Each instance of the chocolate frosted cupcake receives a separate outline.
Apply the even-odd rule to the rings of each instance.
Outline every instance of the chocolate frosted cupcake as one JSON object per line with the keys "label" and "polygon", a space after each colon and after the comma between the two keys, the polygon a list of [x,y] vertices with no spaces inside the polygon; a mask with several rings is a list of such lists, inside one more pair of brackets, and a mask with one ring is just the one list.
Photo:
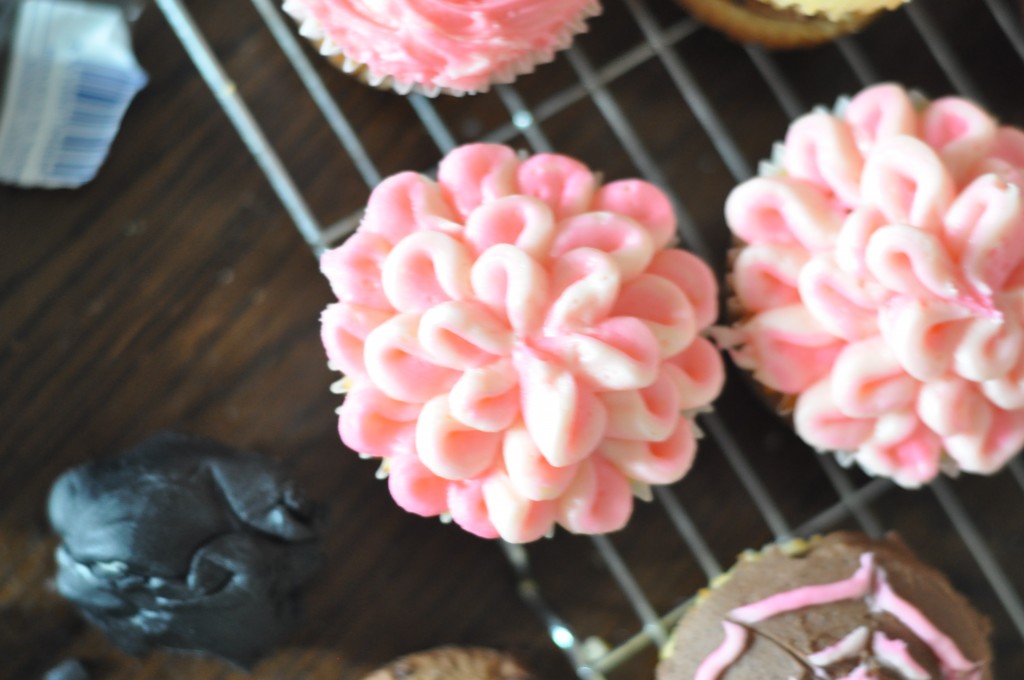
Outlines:
{"label": "chocolate frosted cupcake", "polygon": [[464,648],[447,646],[409,655],[401,658],[367,676],[365,680],[535,680],[535,676],[526,671],[509,655],[493,650],[482,648]]}
{"label": "chocolate frosted cupcake", "polygon": [[919,561],[896,537],[876,541],[857,533],[840,532],[806,541],[795,541],[744,554],[735,567],[701,595],[676,630],[657,672],[657,680],[742,680],[838,678],[846,679],[925,680],[932,678],[983,680],[993,678],[988,644],[989,622],[972,608],[941,573]]}

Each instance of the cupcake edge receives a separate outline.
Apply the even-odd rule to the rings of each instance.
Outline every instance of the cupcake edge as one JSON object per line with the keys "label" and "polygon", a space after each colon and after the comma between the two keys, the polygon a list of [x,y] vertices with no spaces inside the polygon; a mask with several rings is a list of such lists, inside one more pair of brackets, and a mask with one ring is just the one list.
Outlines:
{"label": "cupcake edge", "polygon": [[601,14],[602,10],[599,0],[589,0],[574,19],[561,27],[550,43],[518,58],[505,61],[491,73],[488,81],[472,89],[465,89],[408,79],[403,79],[365,63],[350,58],[340,44],[329,36],[321,23],[301,0],[284,0],[282,8],[299,25],[298,32],[339,70],[374,88],[403,95],[414,93],[433,98],[442,94],[457,97],[488,92],[493,85],[513,83],[518,77],[532,72],[536,67],[553,61],[557,53],[569,47],[575,38],[588,30],[587,20]]}

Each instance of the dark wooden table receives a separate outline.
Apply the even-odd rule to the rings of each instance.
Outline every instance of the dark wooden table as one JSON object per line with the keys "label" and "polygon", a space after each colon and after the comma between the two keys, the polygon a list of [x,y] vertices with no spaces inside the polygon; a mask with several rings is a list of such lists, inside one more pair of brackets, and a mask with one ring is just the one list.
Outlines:
{"label": "dark wooden table", "polygon": [[[287,460],[312,495],[332,505],[326,567],[313,586],[305,618],[288,642],[252,671],[259,678],[357,678],[397,655],[445,643],[486,645],[514,651],[547,678],[572,678],[572,671],[518,595],[509,567],[495,545],[397,509],[373,474],[375,465],[346,452],[337,439],[330,374],[318,339],[318,314],[331,295],[308,248],[159,12],[150,7],[135,27],[136,51],[151,80],[132,106],[108,161],[95,181],[76,191],[0,189],[0,678],[32,679],[68,656],[87,659],[98,678],[235,678],[244,674],[216,660],[166,653],[129,659],[92,630],[52,590],[54,540],[43,510],[52,479],[69,466],[123,449],[159,429],[182,429]],[[783,132],[790,113],[774,97],[753,56],[707,29],[693,30],[684,12],[667,0],[630,4],[608,0],[606,13],[578,43],[587,64],[563,58],[518,83],[515,92],[544,117],[539,128],[553,145],[616,178],[640,173],[601,97],[584,94],[558,105],[559,94],[574,91],[589,64],[606,76],[607,89],[643,148],[699,225],[721,270],[727,241],[720,210],[734,177],[678,88],[673,59],[684,62],[751,168]],[[368,189],[308,98],[250,4],[241,0],[193,1],[189,8],[324,224],[350,215],[365,203]],[[811,453],[733,377],[718,410],[790,528],[836,504],[837,493]],[[935,493],[891,490],[870,506],[881,526],[901,531],[914,548],[949,574],[995,621],[1000,677],[1024,677],[1024,643]],[[1005,121],[1024,124],[1024,65],[980,0],[915,0],[928,11],[985,103]],[[584,633],[622,641],[640,626],[586,539],[561,535],[532,551],[546,592]],[[762,515],[717,444],[706,439],[697,468],[671,492],[684,503],[717,559],[726,567],[739,550],[769,541],[779,530]],[[431,168],[440,151],[404,98],[370,90],[321,65],[323,77],[382,173]],[[666,611],[700,587],[706,579],[662,512],[644,505],[627,531],[613,538],[659,611]],[[868,55],[876,77],[901,80],[938,96],[958,86],[932,56],[917,18],[902,12],[884,18],[851,44]],[[955,491],[1015,589],[1024,588],[1020,485],[1007,473],[992,478],[956,480]],[[860,88],[860,82],[839,48],[831,47],[774,58],[802,108]],[[435,105],[457,142],[470,141],[509,124],[507,100],[493,93]],[[666,57],[647,50],[635,5],[675,36]],[[655,655],[648,649],[622,671],[621,677],[650,678]],[[843,514],[836,525],[856,526],[856,519]],[[510,143],[527,148],[529,138],[515,135]],[[854,472],[854,488],[868,482]]]}

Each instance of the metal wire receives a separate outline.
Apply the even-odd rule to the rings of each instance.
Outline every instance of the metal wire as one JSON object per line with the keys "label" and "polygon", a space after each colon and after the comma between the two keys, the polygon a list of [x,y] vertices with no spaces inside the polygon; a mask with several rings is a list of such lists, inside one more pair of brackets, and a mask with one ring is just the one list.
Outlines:
{"label": "metal wire", "polygon": [[[581,48],[572,47],[564,54],[578,81],[530,106],[514,85],[494,88],[509,120],[478,136],[484,141],[507,142],[520,134],[537,153],[555,150],[542,125],[582,100],[591,101],[640,175],[664,189],[676,207],[680,234],[688,247],[711,262],[716,254],[610,87],[645,64],[658,63],[736,182],[748,178],[753,172],[737,141],[677,47],[703,29],[690,18],[662,27],[645,0],[622,0],[644,39],[605,63],[596,66]],[[643,651],[664,643],[667,632],[686,610],[686,601],[660,615],[626,560],[607,537],[595,537],[592,542],[608,573],[629,601],[640,627],[635,634],[615,644],[583,637],[559,613],[532,572],[529,551],[521,546],[501,545],[517,577],[520,595],[537,613],[555,646],[564,651],[580,679],[601,680]],[[189,13],[180,0],[155,0],[268,179],[302,235],[315,253],[343,239],[359,222],[358,212],[322,228]],[[717,413],[701,415],[700,423],[722,454],[770,533],[778,539],[827,531],[850,521],[872,536],[883,534],[884,525],[873,508],[894,485],[884,479],[858,484],[830,457],[820,457],[824,475],[836,493],[837,502],[793,526],[749,461],[750,457]],[[382,176],[339,103],[333,99],[292,28],[270,0],[253,0],[254,5],[368,188],[376,185]],[[1024,640],[1024,601],[950,483],[943,480],[931,486],[932,493],[1002,605],[1020,638]],[[902,10],[942,72],[959,93],[984,103],[985,94],[962,63],[923,0],[916,0]],[[652,494],[689,553],[710,581],[722,573],[722,565],[699,527],[670,488],[656,488]],[[741,48],[783,112],[791,119],[807,109],[796,85],[773,55],[757,47]],[[405,99],[442,155],[458,143],[432,99],[412,94]],[[854,38],[841,38],[835,44],[838,53],[860,84],[877,82],[880,73]],[[1014,52],[1024,61],[1024,32],[1004,0],[985,0],[985,5]],[[1019,487],[1024,491],[1024,463],[1015,459],[1008,468]]]}

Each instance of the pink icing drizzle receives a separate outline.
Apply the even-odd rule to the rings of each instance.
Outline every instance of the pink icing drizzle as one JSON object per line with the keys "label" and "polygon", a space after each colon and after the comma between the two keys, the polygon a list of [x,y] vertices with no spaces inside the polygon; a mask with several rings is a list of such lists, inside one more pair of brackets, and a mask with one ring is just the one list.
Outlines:
{"label": "pink icing drizzle", "polygon": [[[876,565],[873,553],[863,553],[860,559],[860,566],[850,578],[830,583],[807,586],[772,595],[759,601],[730,610],[723,621],[724,639],[700,664],[695,676],[699,680],[716,680],[741,658],[755,630],[752,625],[782,614],[816,606],[864,598],[873,613],[888,612],[906,625],[934,654],[948,680],[977,680],[982,677],[979,665],[967,659],[953,640],[936,627],[920,610],[897,594],[891,587],[884,569]],[[804,660],[815,672],[816,676],[827,677],[827,666],[867,651],[874,653],[877,662],[901,673],[909,680],[927,679],[928,675],[909,654],[905,642],[891,639],[878,632],[869,636],[865,628],[857,628],[839,641],[810,655]],[[862,665],[841,680],[872,677],[867,667]]]}
{"label": "pink icing drizzle", "polygon": [[322,257],[322,268],[339,300],[322,314],[322,335],[329,360],[352,383],[340,412],[339,431],[347,446],[365,455],[383,458],[392,496],[405,510],[427,516],[449,514],[458,525],[477,535],[524,543],[550,533],[556,523],[575,533],[602,533],[622,527],[632,512],[633,484],[665,484],[678,480],[690,469],[697,449],[692,417],[715,399],[725,379],[721,356],[699,333],[717,318],[717,285],[711,270],[691,253],[666,248],[676,227],[669,200],[655,186],[635,179],[600,185],[587,166],[565,156],[539,155],[522,161],[506,146],[479,144],[458,148],[441,161],[437,183],[410,172],[392,176],[373,191],[361,226],[347,242]]}
{"label": "pink icing drizzle", "polygon": [[585,20],[601,11],[597,0],[374,0],[285,0],[283,9],[300,22],[300,33],[320,42],[320,51],[329,56],[343,55],[347,71],[364,65],[369,71],[371,84],[389,81],[399,93],[413,88],[431,96],[441,91],[457,94],[487,90],[492,83],[512,82],[516,75],[530,71],[535,65],[551,61],[556,51],[569,45],[574,34],[586,31]]}
{"label": "pink icing drizzle", "polygon": [[[737,186],[726,203],[726,217],[733,232],[747,243],[734,263],[734,293],[750,316],[737,325],[731,341],[734,360],[773,390],[796,396],[795,419],[798,434],[818,449],[840,450],[870,473],[889,476],[903,486],[914,487],[930,481],[941,470],[993,473],[1024,447],[1024,334],[1020,304],[1024,291],[1024,131],[997,125],[990,115],[966,100],[946,97],[919,107],[900,86],[888,84],[865,89],[835,115],[817,111],[795,121],[789,130],[777,175],[754,178]],[[964,408],[975,416],[950,427],[946,417]]]}

